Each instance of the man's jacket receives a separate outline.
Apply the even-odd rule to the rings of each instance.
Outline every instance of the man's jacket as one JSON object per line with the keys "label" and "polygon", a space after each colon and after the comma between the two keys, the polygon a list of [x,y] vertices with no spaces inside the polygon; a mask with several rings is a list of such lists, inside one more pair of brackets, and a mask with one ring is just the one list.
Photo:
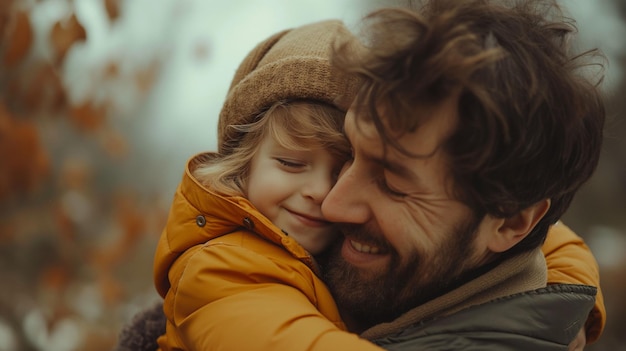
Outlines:
{"label": "man's jacket", "polygon": [[471,307],[449,316],[419,323],[404,329],[401,333],[375,340],[377,344],[390,351],[427,350],[504,351],[525,350],[567,350],[566,346],[583,326],[588,314],[594,304],[596,291],[594,287],[579,285],[563,285],[559,284],[502,298],[480,305]]}

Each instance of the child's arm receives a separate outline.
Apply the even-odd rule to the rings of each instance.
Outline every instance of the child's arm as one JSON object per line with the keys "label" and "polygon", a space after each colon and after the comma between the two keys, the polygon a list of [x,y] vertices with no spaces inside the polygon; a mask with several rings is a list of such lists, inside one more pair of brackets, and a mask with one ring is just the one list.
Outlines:
{"label": "child's arm", "polygon": [[[315,296],[313,273],[296,261],[282,261],[268,258],[267,253],[262,254],[237,245],[223,244],[211,244],[196,251],[185,264],[185,268],[177,284],[173,284],[172,289],[176,289],[173,304],[169,306],[166,299],[165,310],[173,319],[182,340],[190,350],[207,350],[214,349],[237,350],[383,350],[373,344],[341,329],[322,314],[314,304],[319,299],[330,299],[330,295]],[[332,310],[336,311],[333,300],[325,300],[331,302]],[[342,326],[337,313],[335,322]]]}
{"label": "child's arm", "polygon": [[600,287],[599,268],[597,263],[589,248],[580,237],[575,234],[572,230],[562,223],[558,222],[549,230],[547,238],[542,248],[542,250],[546,258],[548,270],[548,284],[555,283],[582,284],[597,287],[598,291],[596,298],[595,306],[590,313],[585,327],[587,343],[595,342],[601,334],[604,328],[606,319],[606,312],[604,304],[602,292]]}

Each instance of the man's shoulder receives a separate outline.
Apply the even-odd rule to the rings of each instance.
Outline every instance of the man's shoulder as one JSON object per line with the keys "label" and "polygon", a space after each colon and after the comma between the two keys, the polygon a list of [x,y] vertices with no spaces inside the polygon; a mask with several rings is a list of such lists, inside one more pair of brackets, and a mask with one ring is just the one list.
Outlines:
{"label": "man's shoulder", "polygon": [[591,286],[563,284],[555,284],[547,287],[507,296],[465,309],[454,314],[421,322],[406,329],[399,334],[374,341],[387,350],[438,350],[442,349],[455,350],[518,350],[522,349],[545,350],[560,350],[571,341],[576,334],[583,326],[594,303],[597,289]]}

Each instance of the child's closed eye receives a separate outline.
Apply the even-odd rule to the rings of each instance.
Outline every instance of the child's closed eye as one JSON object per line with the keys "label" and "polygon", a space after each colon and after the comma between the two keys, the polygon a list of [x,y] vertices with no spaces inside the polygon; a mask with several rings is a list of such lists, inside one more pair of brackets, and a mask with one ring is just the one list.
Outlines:
{"label": "child's closed eye", "polygon": [[305,164],[304,163],[280,158],[276,158],[277,162],[278,162],[283,166],[287,168],[298,169],[299,169],[305,166]]}

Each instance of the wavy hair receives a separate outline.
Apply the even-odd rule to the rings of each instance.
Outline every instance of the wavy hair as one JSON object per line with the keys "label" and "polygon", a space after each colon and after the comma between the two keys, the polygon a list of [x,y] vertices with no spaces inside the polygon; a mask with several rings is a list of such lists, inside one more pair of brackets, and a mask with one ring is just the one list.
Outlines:
{"label": "wavy hair", "polygon": [[[455,132],[438,147],[447,154],[455,197],[470,206],[479,218],[487,214],[502,218],[509,217],[544,199],[551,199],[550,209],[529,235],[509,252],[514,253],[537,247],[542,243],[549,227],[559,219],[568,207],[580,186],[590,178],[598,163],[602,140],[605,110],[598,86],[602,79],[604,63],[602,54],[595,49],[577,54],[570,51],[570,37],[576,33],[575,21],[566,17],[555,1],[509,1],[506,6],[489,0],[434,0],[425,3],[416,10],[388,8],[374,12],[366,18],[367,30],[363,45],[365,49],[358,55],[350,54],[347,47],[337,47],[333,61],[339,67],[362,77],[364,84],[356,99],[357,116],[374,124],[387,145],[414,157],[426,157],[430,155],[416,155],[401,147],[391,135],[416,131],[429,117],[428,108],[456,97],[458,121]],[[599,73],[595,81],[587,74],[595,67]]]}
{"label": "wavy hair", "polygon": [[247,182],[251,161],[265,136],[271,137],[282,146],[294,150],[304,150],[319,147],[329,150],[338,159],[344,161],[349,157],[350,151],[349,145],[342,131],[345,113],[334,107],[317,101],[301,100],[292,101],[278,101],[257,116],[252,123],[228,126],[242,135],[236,146],[226,155],[217,154],[192,170],[194,177],[204,185],[220,193],[231,196],[246,196]]}

